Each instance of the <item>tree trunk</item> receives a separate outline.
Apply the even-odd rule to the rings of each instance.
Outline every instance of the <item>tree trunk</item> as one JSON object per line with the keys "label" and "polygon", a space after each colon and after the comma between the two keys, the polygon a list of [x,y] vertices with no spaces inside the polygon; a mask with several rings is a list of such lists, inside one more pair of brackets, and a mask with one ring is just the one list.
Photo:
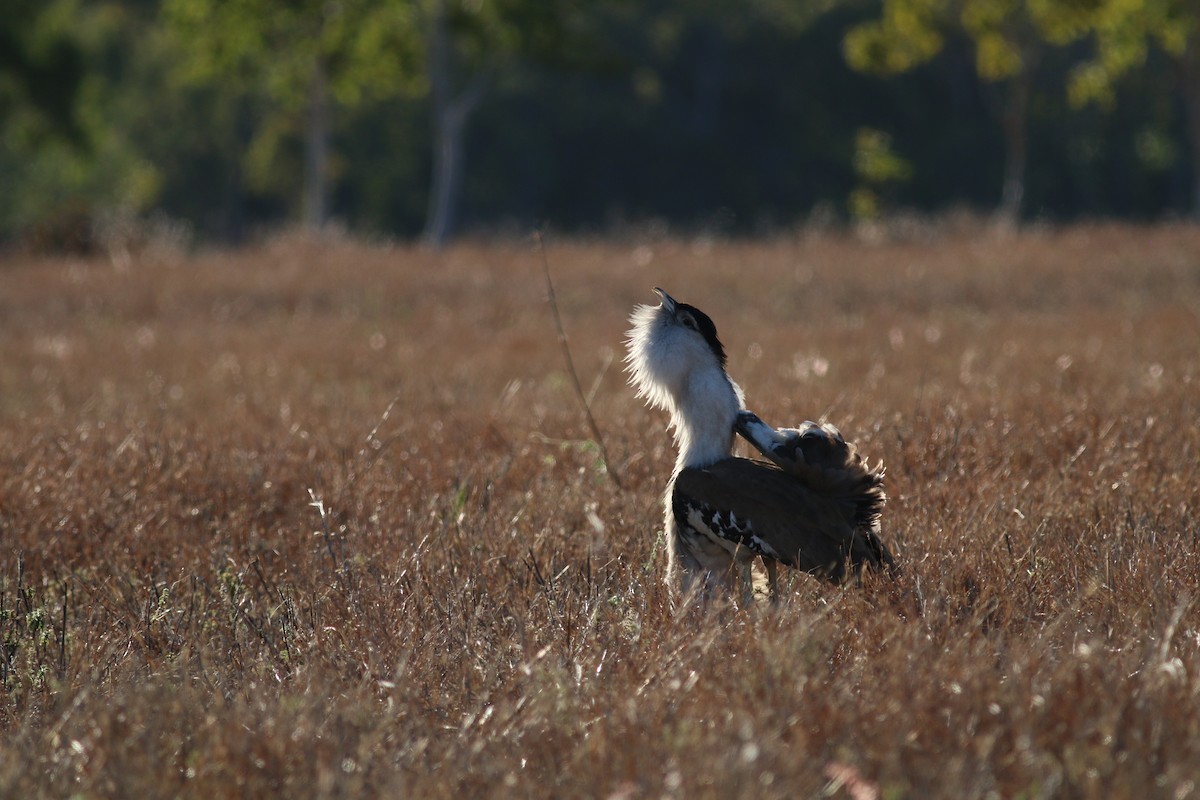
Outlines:
{"label": "tree trunk", "polygon": [[1002,111],[1002,124],[1005,148],[1004,176],[1001,201],[997,211],[997,218],[1003,224],[1013,226],[1018,225],[1023,207],[1026,186],[1028,131],[1028,111],[1032,85],[1031,72],[1027,69],[1023,69],[1011,78],[1007,101]]}
{"label": "tree trunk", "polygon": [[328,165],[331,142],[330,101],[324,64],[319,59],[315,65],[309,92],[309,100],[305,139],[305,161],[303,195],[303,219],[305,227],[312,231],[320,231],[327,223]]}
{"label": "tree trunk", "polygon": [[463,134],[461,119],[452,114],[450,107],[435,108],[433,167],[433,172],[426,226],[423,237],[426,244],[440,248],[449,238],[454,230],[462,180]]}
{"label": "tree trunk", "polygon": [[434,140],[432,184],[423,241],[429,246],[440,247],[446,243],[455,231],[464,172],[464,144],[467,121],[486,91],[486,78],[482,75],[475,76],[465,90],[456,97],[453,92],[451,45],[443,0],[437,0],[433,6],[428,45]]}

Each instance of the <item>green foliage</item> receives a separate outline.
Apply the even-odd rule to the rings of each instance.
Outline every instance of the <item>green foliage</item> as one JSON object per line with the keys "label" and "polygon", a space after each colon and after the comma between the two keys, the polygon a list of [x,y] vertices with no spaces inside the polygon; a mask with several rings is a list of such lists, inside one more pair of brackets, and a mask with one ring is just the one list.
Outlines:
{"label": "green foliage", "polygon": [[964,3],[961,13],[962,26],[976,44],[976,69],[981,77],[990,81],[1001,80],[1018,73],[1024,66],[1021,44],[1023,23],[1022,14],[1025,10],[1020,0],[990,0]]}
{"label": "green foliage", "polygon": [[1200,6],[1189,0],[1096,0],[1087,21],[1088,30],[1094,35],[1095,49],[1093,57],[1078,65],[1072,72],[1069,87],[1070,101],[1077,107],[1093,101],[1111,109],[1115,102],[1115,83],[1129,73],[1144,67],[1151,49],[1156,46],[1173,59],[1179,60],[1197,47],[1197,39],[1200,35]]}
{"label": "green foliage", "polygon": [[[1004,219],[1018,220],[1025,200],[1028,177],[1029,139],[1031,107],[1047,82],[1056,95],[1060,76],[1037,85],[1038,68],[1060,49],[1082,36],[1095,22],[1099,0],[882,0],[881,18],[852,27],[844,39],[847,62],[857,69],[886,75],[913,70],[941,53],[947,36],[961,36],[970,41],[974,52],[974,72],[984,84],[1004,83],[1003,98],[995,102],[1004,144],[1004,158],[1001,200],[997,210]],[[1106,84],[1102,67],[1078,70],[1072,91],[1092,90]]]}
{"label": "green foliage", "polygon": [[891,138],[886,133],[870,128],[862,128],[856,133],[854,163],[855,173],[861,179],[876,184],[906,180],[912,176],[912,165],[892,151]]}
{"label": "green foliage", "polygon": [[223,95],[254,110],[241,164],[249,187],[257,192],[298,194],[298,168],[288,156],[292,143],[300,136],[304,122],[303,112],[313,100],[316,80],[343,110],[423,89],[423,74],[418,5],[406,1],[372,2],[362,0],[334,3],[315,0],[283,4],[265,0],[163,0],[162,19],[167,34],[180,51],[174,72],[181,85],[194,88],[221,86]]}
{"label": "green foliage", "polygon": [[25,126],[36,124],[36,134],[40,136],[66,136],[78,144],[82,134],[74,113],[74,100],[83,79],[83,53],[72,20],[79,11],[79,3],[74,0],[10,0],[0,16],[0,121],[13,113],[23,113]]}
{"label": "green foliage", "polygon": [[944,37],[939,27],[948,7],[946,0],[885,0],[881,20],[859,24],[852,28],[845,36],[845,53],[847,60],[855,69],[887,75],[905,72],[928,61],[940,52],[944,44]]}
{"label": "green foliage", "polygon": [[[8,231],[29,231],[68,246],[88,246],[99,217],[147,210],[156,199],[161,180],[159,170],[129,136],[130,113],[145,113],[143,102],[134,90],[139,59],[152,51],[156,32],[145,27],[144,21],[118,3],[82,3],[60,0],[48,5],[26,30],[28,53],[57,52],[68,46],[84,71],[77,86],[59,85],[54,114],[46,115],[38,102],[15,102],[0,119],[0,173],[6,186],[20,187],[20,191],[0,192],[0,238]],[[146,47],[131,53],[123,52],[123,44],[146,36]]]}
{"label": "green foliage", "polygon": [[846,34],[845,49],[848,62],[858,70],[887,74],[908,71],[930,60],[942,51],[947,35],[957,31],[964,33],[974,45],[977,72],[984,80],[995,81],[1011,77],[1027,67],[1031,51],[1044,43],[1065,44],[1083,34],[1097,0],[883,0],[881,18],[855,26]]}
{"label": "green foliage", "polygon": [[287,4],[263,0],[164,0],[162,10],[165,26],[181,49],[180,74],[184,80],[201,85],[224,81],[237,91],[264,94],[284,109],[295,112],[305,105],[315,65],[320,61],[326,68],[332,93],[340,103],[350,106],[420,87],[421,70],[416,4],[396,0],[375,3],[359,0],[331,3],[320,0],[306,0]]}
{"label": "green foliage", "polygon": [[6,564],[0,578],[0,694],[17,702],[27,701],[31,695],[41,695],[51,688],[51,677],[61,679],[66,669],[66,649],[68,644],[67,617],[71,598],[67,585],[45,582],[38,586],[28,586],[23,555],[17,554],[16,569],[9,573],[11,566]]}
{"label": "green foliage", "polygon": [[870,128],[860,128],[856,133],[853,166],[860,183],[850,195],[849,206],[852,217],[859,220],[873,219],[879,216],[883,208],[881,196],[888,185],[908,180],[913,172],[911,164],[893,151],[891,137],[884,132]]}

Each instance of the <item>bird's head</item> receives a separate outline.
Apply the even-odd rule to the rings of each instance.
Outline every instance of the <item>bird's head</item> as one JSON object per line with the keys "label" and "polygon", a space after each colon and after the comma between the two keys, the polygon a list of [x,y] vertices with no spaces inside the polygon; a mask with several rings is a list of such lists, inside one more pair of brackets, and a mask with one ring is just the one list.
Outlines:
{"label": "bird's head", "polygon": [[660,288],[654,288],[661,300],[661,305],[639,305],[630,318],[632,325],[626,340],[628,352],[626,360],[631,383],[652,406],[672,411],[686,394],[689,382],[695,376],[708,373],[725,374],[726,355],[712,319],[700,309],[677,301]]}

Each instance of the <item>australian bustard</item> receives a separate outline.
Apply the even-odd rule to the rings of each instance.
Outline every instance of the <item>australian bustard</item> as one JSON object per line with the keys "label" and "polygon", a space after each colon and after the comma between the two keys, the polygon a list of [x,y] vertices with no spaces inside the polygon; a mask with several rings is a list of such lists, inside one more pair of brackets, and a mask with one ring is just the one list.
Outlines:
{"label": "australian bustard", "polygon": [[[879,538],[879,517],[885,498],[882,487],[882,466],[869,468],[833,427],[807,423],[800,429],[775,430],[744,409],[744,394],[726,372],[726,356],[712,320],[703,312],[656,289],[662,304],[639,306],[630,318],[627,364],[631,382],[648,404],[669,412],[678,454],[664,502],[668,561],[667,581],[685,593],[697,590],[708,596],[733,587],[735,576],[740,577],[743,603],[752,600],[751,561],[760,555],[767,566],[773,598],[777,592],[775,563],[782,563],[839,583],[845,578],[847,558],[856,575],[863,567],[893,566],[892,557]],[[731,457],[735,429],[775,463]]]}

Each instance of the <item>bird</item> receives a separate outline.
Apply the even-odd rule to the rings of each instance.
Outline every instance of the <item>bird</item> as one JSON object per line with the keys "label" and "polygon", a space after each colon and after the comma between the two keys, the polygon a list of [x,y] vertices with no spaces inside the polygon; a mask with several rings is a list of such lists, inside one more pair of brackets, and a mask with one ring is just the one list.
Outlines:
{"label": "bird", "polygon": [[[678,301],[656,286],[660,304],[636,306],[629,320],[632,326],[627,335],[626,371],[638,397],[668,414],[678,455],[664,497],[668,584],[685,595],[698,594],[707,599],[735,589],[735,581],[740,583],[742,605],[752,602],[751,564],[759,556],[767,567],[772,599],[778,599],[777,564],[781,563],[839,584],[845,579],[847,559],[855,576],[865,567],[894,569],[894,559],[880,538],[880,517],[885,500],[882,464],[870,468],[831,424],[806,423],[797,429],[776,430],[745,408],[745,394],[727,371],[727,356],[712,319],[698,308]],[[747,439],[769,462],[732,456],[735,432]]]}

